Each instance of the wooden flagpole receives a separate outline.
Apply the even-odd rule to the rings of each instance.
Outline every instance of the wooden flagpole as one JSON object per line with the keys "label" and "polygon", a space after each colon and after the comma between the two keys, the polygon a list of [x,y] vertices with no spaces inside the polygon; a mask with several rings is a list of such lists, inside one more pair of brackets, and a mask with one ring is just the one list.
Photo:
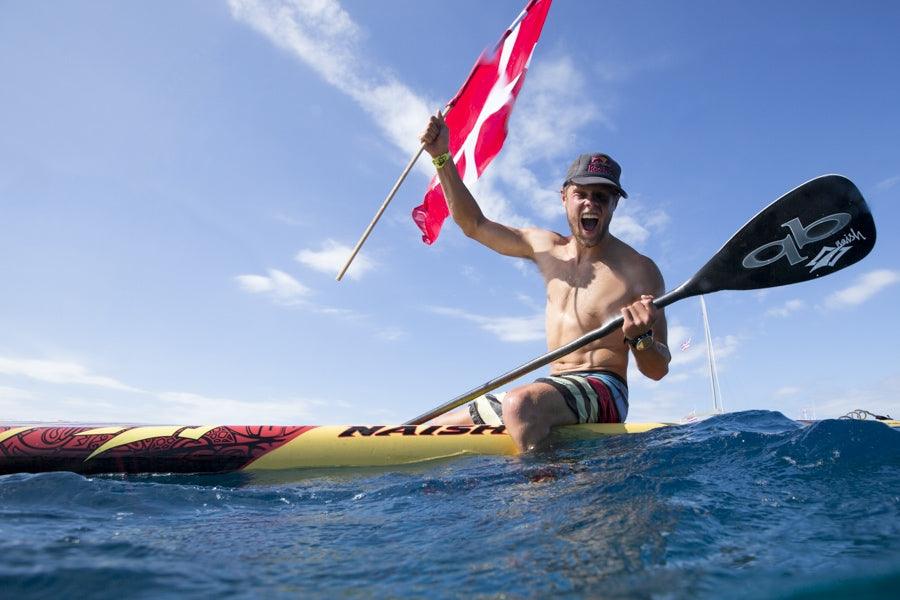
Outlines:
{"label": "wooden flagpole", "polygon": [[[383,214],[404,181],[424,150],[424,144],[422,144],[407,165],[390,191],[373,218],[365,230],[345,263],[337,275],[336,280],[341,281],[344,275]],[[445,119],[468,82],[468,78],[463,87],[450,103],[446,105],[441,113]]]}
{"label": "wooden flagpole", "polygon": [[385,199],[352,251],[349,257],[337,275],[336,280],[341,281],[345,273],[367,239],[384,212],[424,150],[424,145],[423,143],[407,165]]}

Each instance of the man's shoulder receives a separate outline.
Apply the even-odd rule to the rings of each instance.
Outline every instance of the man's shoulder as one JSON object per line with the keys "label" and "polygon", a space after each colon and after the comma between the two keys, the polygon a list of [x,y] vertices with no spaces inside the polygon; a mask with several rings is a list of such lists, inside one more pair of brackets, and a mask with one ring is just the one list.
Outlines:
{"label": "man's shoulder", "polygon": [[654,264],[650,258],[642,254],[632,246],[617,237],[612,237],[616,254],[621,258],[619,259],[635,264]]}
{"label": "man's shoulder", "polygon": [[661,272],[655,262],[649,257],[641,253],[631,246],[623,241],[616,238],[620,267],[624,269],[631,274],[631,277],[650,282],[662,282]]}
{"label": "man's shoulder", "polygon": [[523,235],[529,242],[536,251],[545,251],[553,247],[564,245],[569,242],[569,238],[551,230],[537,227],[525,227],[520,229]]}

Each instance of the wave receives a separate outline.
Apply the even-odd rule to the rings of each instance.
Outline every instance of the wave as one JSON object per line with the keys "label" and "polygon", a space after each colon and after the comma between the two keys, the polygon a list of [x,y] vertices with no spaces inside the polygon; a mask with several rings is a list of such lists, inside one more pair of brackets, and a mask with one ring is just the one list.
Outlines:
{"label": "wave", "polygon": [[900,433],[876,422],[833,420],[803,426],[775,412],[748,411],[641,434],[582,441],[525,457],[476,457],[406,468],[297,474],[297,480],[261,480],[243,475],[199,476],[84,477],[66,473],[0,476],[0,584],[7,593],[27,597],[74,592],[91,597],[121,597],[123,588],[147,596],[222,593],[238,597],[303,595],[457,596],[462,593],[538,598],[551,594],[612,597],[771,597],[802,598],[869,590],[873,594],[896,587],[900,552]]}

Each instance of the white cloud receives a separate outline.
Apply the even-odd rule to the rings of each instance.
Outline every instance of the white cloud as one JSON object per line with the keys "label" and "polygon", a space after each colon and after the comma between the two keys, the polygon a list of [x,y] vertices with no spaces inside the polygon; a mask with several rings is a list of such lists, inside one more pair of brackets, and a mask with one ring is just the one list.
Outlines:
{"label": "white cloud", "polygon": [[[318,305],[305,299],[312,293],[308,288],[286,273],[275,269],[268,269],[268,276],[258,275],[241,275],[234,278],[242,289],[249,293],[266,296],[277,305],[301,309],[315,314],[324,315],[345,323],[352,323],[364,327],[380,340],[391,342],[397,341],[405,337],[406,331],[400,328],[390,326],[384,327],[373,324],[369,315],[352,309]],[[334,260],[339,256],[342,262],[345,258],[344,247],[338,245],[330,246],[326,245],[325,249],[319,252],[311,251],[302,251],[297,255],[297,260],[314,268],[332,273],[337,273],[337,267],[332,269]],[[363,258],[361,262],[359,255],[357,259],[363,271],[371,267],[371,263]],[[347,273],[352,276],[353,267]]]}
{"label": "white cloud", "polygon": [[883,289],[900,281],[900,272],[883,269],[867,273],[857,278],[853,285],[832,294],[825,299],[825,307],[831,309],[841,308],[861,304]]}
{"label": "white cloud", "polygon": [[520,159],[531,157],[541,159],[551,158],[570,152],[577,131],[588,123],[599,120],[609,126],[613,126],[604,111],[593,101],[586,99],[587,87],[583,73],[569,56],[559,55],[555,57],[545,57],[530,68],[526,85],[521,94],[521,101],[516,109],[520,113],[516,129],[510,133],[510,142],[514,143],[514,151],[510,153],[511,157]]}
{"label": "white cloud", "polygon": [[[330,239],[325,241],[319,250],[305,249],[298,252],[295,257],[297,261],[317,271],[333,275],[337,274],[351,254],[352,248]],[[347,272],[346,276],[352,279],[358,279],[366,272],[375,267],[375,263],[362,253],[358,253]]]}
{"label": "white cloud", "polygon": [[277,221],[283,224],[290,226],[301,226],[307,224],[303,220],[282,212],[272,213],[272,218]]}
{"label": "white cloud", "polygon": [[803,390],[798,390],[797,396],[783,408],[779,405],[780,410],[790,416],[802,417],[803,413],[811,417],[813,412],[817,418],[837,418],[857,409],[869,410],[877,414],[890,415],[896,418],[900,413],[900,404],[896,392],[900,382],[898,375],[891,375],[881,380],[866,382],[862,385],[854,384],[846,387],[834,382],[814,384]]}
{"label": "white cloud", "polygon": [[228,0],[232,15],[237,20],[248,24],[277,46],[289,52],[313,69],[327,82],[356,101],[364,110],[374,116],[377,123],[397,147],[412,154],[418,147],[418,134],[436,102],[422,98],[367,59],[365,51],[361,49],[362,31],[337,0]]}
{"label": "white cloud", "polygon": [[[94,374],[84,365],[68,362],[0,357],[0,374],[22,377],[53,386],[48,388],[37,385],[28,390],[0,385],[0,410],[6,420],[25,422],[36,421],[128,422],[203,424],[213,422],[224,424],[301,424],[337,418],[349,418],[349,404],[318,399],[292,398],[251,401],[206,396],[189,392],[155,392],[143,390],[120,382],[112,378]],[[79,396],[69,393],[71,384],[95,389],[92,395]],[[140,401],[133,401],[134,396],[123,396],[122,392],[139,395]],[[341,415],[332,410],[335,406],[346,410]],[[106,398],[110,390],[116,391],[113,400]]]}
{"label": "white cloud", "polygon": [[765,315],[771,317],[780,317],[785,318],[798,311],[805,308],[806,304],[803,300],[797,299],[787,300],[782,306],[772,308],[766,311]]}
{"label": "white cloud", "polygon": [[212,421],[218,424],[248,424],[252,425],[265,424],[297,425],[309,423],[317,407],[326,407],[327,403],[321,400],[294,398],[279,400],[247,401],[218,397],[210,397],[188,392],[166,392],[155,395],[158,400],[154,410],[158,414],[164,414],[166,420],[175,423],[205,424]]}
{"label": "white cloud", "polygon": [[665,229],[671,219],[663,209],[647,209],[639,198],[630,198],[620,200],[610,225],[610,232],[629,244],[639,246],[648,241],[652,235],[660,233]]}
{"label": "white cloud", "polygon": [[495,336],[502,341],[513,342],[525,342],[545,339],[545,316],[542,312],[531,316],[521,317],[489,317],[470,313],[454,308],[436,307],[431,309],[434,313],[462,319],[475,323],[483,330]]}
{"label": "white cloud", "polygon": [[311,310],[317,313],[334,317],[345,322],[356,322],[365,319],[365,315],[357,311],[351,309],[347,309],[332,307],[311,307]]}
{"label": "white cloud", "polygon": [[[679,412],[692,397],[683,391],[672,389],[666,386],[654,387],[652,393],[644,393],[630,394],[628,422],[657,422],[661,420],[676,420]],[[630,387],[635,379],[629,376]],[[636,379],[644,379],[642,375]],[[662,381],[668,381],[668,377]]]}
{"label": "white cloud", "polygon": [[480,273],[476,268],[469,265],[464,265],[460,268],[460,272],[462,276],[475,283],[481,283],[482,277]]}
{"label": "white cloud", "polygon": [[551,161],[555,163],[572,160],[583,151],[577,149],[576,131],[596,120],[610,124],[605,114],[596,102],[586,99],[584,77],[568,55],[537,61],[530,70],[511,119],[509,135],[503,151],[486,175],[501,182],[515,192],[516,196],[528,199],[534,212],[545,219],[556,219],[563,211],[558,191],[568,163],[560,164],[558,180],[543,185],[528,165]]}
{"label": "white cloud", "polygon": [[[668,385],[693,379],[708,379],[707,350],[705,342],[702,335],[695,335],[687,328],[677,325],[669,325],[669,346],[672,357],[669,374],[659,383],[643,377],[638,370],[634,361],[630,361],[628,374],[630,385],[643,388],[655,388],[661,385]],[[728,362],[728,358],[736,354],[740,347],[740,339],[732,334],[719,338],[714,338],[713,347],[717,371],[721,374]],[[693,339],[689,349],[683,351],[679,348],[681,344],[686,339]]]}
{"label": "white cloud", "polygon": [[288,306],[293,306],[303,303],[302,299],[310,293],[309,289],[285,272],[275,269],[268,269],[268,276],[258,275],[241,275],[234,278],[242,289],[249,293],[266,295],[277,304]]}
{"label": "white cloud", "polygon": [[740,346],[740,339],[734,335],[727,335],[722,338],[715,338],[713,341],[713,348],[716,360],[719,361],[734,355],[738,350]]}
{"label": "white cloud", "polygon": [[124,391],[140,392],[141,390],[124,384],[112,378],[94,374],[82,365],[67,361],[23,359],[0,357],[0,374],[23,377],[34,380],[60,384],[74,384],[85,385]]}
{"label": "white cloud", "polygon": [[[16,402],[32,400],[34,398],[34,394],[29,391],[6,386],[0,386],[0,401]],[[8,415],[3,415],[7,418],[8,418]]]}
{"label": "white cloud", "polygon": [[393,327],[389,327],[387,328],[381,329],[376,332],[376,336],[383,341],[394,342],[404,339],[407,335],[406,331],[402,329]]}
{"label": "white cloud", "polygon": [[803,392],[802,388],[795,386],[783,386],[775,391],[774,394],[777,397],[789,397],[796,396]]}
{"label": "white cloud", "polygon": [[513,266],[519,273],[530,277],[538,273],[536,264],[529,260],[517,258],[512,261]]}
{"label": "white cloud", "polygon": [[533,224],[526,218],[518,214],[507,197],[499,188],[498,183],[501,178],[495,164],[478,180],[472,185],[470,190],[487,218],[514,227],[529,227]]}
{"label": "white cloud", "polygon": [[886,191],[892,188],[897,185],[900,181],[900,175],[894,176],[881,181],[875,186],[877,191]]}

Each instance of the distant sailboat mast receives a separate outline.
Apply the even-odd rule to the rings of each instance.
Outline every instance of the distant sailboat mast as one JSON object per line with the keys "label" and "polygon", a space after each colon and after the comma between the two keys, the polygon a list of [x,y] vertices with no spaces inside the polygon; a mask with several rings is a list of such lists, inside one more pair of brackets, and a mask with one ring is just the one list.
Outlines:
{"label": "distant sailboat mast", "polygon": [[709,323],[707,308],[703,295],[699,295],[701,307],[707,352],[710,383],[714,406],[714,412],[721,415],[724,411],[722,396],[715,364],[715,357]]}

